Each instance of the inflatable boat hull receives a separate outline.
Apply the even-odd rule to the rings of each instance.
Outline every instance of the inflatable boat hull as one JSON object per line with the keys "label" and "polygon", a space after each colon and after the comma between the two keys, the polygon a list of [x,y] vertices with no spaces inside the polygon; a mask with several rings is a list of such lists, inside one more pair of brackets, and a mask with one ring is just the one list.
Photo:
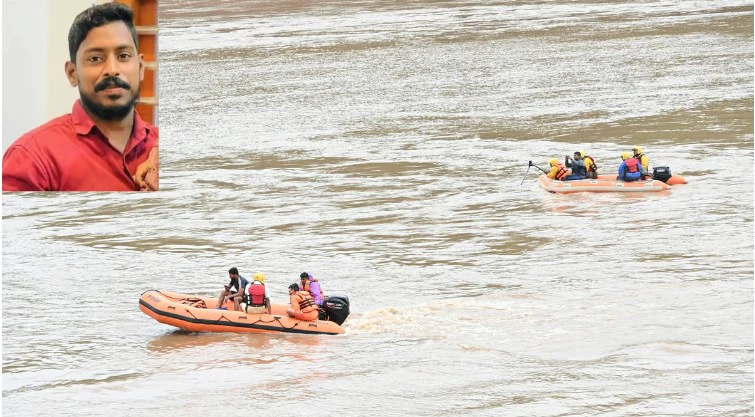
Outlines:
{"label": "inflatable boat hull", "polygon": [[566,194],[580,192],[655,192],[669,190],[670,186],[662,181],[656,180],[650,180],[630,182],[618,181],[614,176],[602,175],[595,179],[590,179],[567,181],[561,181],[548,178],[544,173],[538,178],[539,186],[548,192]]}
{"label": "inflatable boat hull", "polygon": [[149,290],[142,294],[139,301],[139,306],[142,312],[159,322],[185,330],[199,332],[269,333],[343,334],[345,330],[335,322],[318,320],[309,322],[288,317],[285,312],[287,305],[272,304],[272,314],[250,314],[239,311],[233,311],[233,305],[227,302],[224,306],[226,310],[216,309],[217,300],[208,298],[157,290]]}

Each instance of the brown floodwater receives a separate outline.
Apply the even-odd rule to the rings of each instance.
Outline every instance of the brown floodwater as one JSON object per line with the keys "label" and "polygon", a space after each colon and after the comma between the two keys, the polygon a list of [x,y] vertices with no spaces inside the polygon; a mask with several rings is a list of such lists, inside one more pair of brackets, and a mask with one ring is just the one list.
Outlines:
{"label": "brown floodwater", "polygon": [[[315,413],[362,416],[753,416],[753,3],[741,1],[508,1],[504,2],[372,1],[160,1],[160,66],[161,192],[150,194],[3,194],[2,414],[25,416],[161,416],[244,413],[290,416],[312,406]],[[155,322],[137,309],[140,293],[153,288],[215,297],[233,265],[245,276],[264,271],[274,303],[286,303],[286,288],[305,270],[320,278],[325,291],[348,293],[353,311],[339,337],[186,333]],[[540,165],[582,149],[595,156],[603,172],[616,172],[620,152],[642,145],[654,166],[668,166],[689,183],[655,195],[578,194],[557,196],[540,190],[528,161]]]}

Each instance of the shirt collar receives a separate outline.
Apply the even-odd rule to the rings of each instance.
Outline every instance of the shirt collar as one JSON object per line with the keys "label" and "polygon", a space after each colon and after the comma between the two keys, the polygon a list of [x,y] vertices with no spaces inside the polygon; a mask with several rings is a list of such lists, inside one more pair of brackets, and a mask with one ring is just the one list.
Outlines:
{"label": "shirt collar", "polygon": [[88,135],[95,126],[94,122],[92,120],[86,112],[82,105],[80,100],[76,100],[73,106],[72,113],[72,118],[75,130],[77,134],[82,135]]}

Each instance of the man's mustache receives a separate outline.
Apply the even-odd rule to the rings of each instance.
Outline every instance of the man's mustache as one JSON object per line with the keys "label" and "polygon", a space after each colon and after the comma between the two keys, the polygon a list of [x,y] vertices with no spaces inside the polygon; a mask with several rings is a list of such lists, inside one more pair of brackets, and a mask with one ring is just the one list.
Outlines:
{"label": "man's mustache", "polygon": [[128,90],[132,90],[129,84],[121,79],[117,77],[107,77],[95,85],[94,92],[99,92],[108,88],[117,87],[122,88]]}

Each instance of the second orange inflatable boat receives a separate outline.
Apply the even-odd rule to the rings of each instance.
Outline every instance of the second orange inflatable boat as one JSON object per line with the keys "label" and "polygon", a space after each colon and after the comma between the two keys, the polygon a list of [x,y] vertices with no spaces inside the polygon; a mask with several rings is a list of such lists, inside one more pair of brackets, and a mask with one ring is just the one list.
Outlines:
{"label": "second orange inflatable boat", "polygon": [[581,192],[654,192],[667,190],[671,189],[669,185],[659,180],[651,180],[627,182],[616,180],[616,175],[599,175],[597,179],[589,179],[566,181],[561,181],[549,178],[544,174],[538,178],[539,185],[547,191],[553,193],[561,193],[563,194]]}

